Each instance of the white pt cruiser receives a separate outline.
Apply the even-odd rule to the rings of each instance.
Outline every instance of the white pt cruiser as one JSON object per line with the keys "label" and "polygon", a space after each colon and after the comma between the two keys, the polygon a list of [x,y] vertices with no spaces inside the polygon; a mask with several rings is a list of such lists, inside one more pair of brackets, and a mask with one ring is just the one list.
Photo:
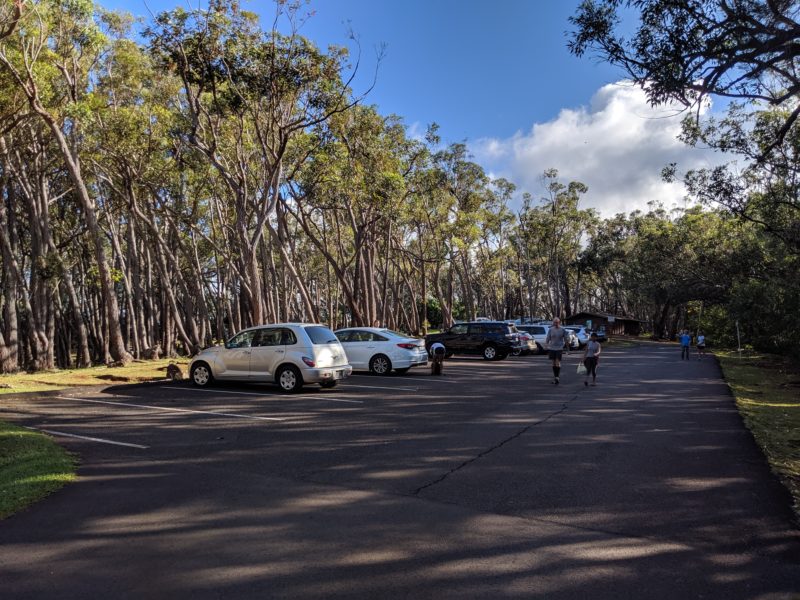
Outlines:
{"label": "white pt cruiser", "polygon": [[275,382],[286,392],[296,392],[305,384],[319,383],[323,387],[330,388],[352,373],[346,354],[338,339],[329,328],[316,324],[294,323],[283,323],[257,326],[241,331],[228,340],[224,346],[217,346],[205,349],[193,358],[190,364],[190,378],[195,385],[204,386],[216,380],[231,380],[257,382]]}

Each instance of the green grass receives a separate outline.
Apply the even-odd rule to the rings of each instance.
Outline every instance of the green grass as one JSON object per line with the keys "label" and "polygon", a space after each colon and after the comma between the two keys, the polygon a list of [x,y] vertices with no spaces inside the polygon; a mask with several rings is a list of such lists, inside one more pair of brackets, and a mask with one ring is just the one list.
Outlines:
{"label": "green grass", "polygon": [[76,462],[73,456],[68,453],[45,435],[26,429],[0,422],[0,520],[49,495],[76,478],[75,471]]}
{"label": "green grass", "polygon": [[188,367],[188,359],[159,359],[161,360],[136,361],[124,367],[113,367],[101,366],[82,369],[71,369],[0,375],[0,394],[31,392],[65,389],[69,387],[99,385],[112,385],[116,383],[134,383],[165,378],[166,366],[171,362],[175,362],[181,369],[186,378]]}
{"label": "green grass", "polygon": [[745,421],[768,460],[773,470],[784,482],[793,496],[795,513],[800,517],[800,364],[785,357],[753,354],[741,357],[735,352],[715,352],[722,366],[724,376],[734,394],[738,408]]}

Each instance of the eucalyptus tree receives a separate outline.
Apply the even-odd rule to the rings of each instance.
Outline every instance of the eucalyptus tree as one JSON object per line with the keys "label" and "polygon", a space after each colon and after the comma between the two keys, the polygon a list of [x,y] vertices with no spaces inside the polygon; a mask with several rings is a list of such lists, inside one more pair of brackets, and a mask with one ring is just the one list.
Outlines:
{"label": "eucalyptus tree", "polygon": [[511,240],[515,217],[508,207],[516,187],[505,179],[491,180],[484,192],[484,199],[480,221],[482,225],[480,237],[473,253],[474,268],[478,276],[475,279],[476,297],[480,299],[481,313],[499,318],[510,318],[521,312],[518,303],[519,293],[515,290],[518,280],[515,270],[518,266]]}
{"label": "eucalyptus tree", "polygon": [[80,150],[84,122],[92,94],[92,72],[106,46],[106,39],[94,17],[94,6],[91,0],[77,0],[67,3],[50,0],[37,2],[31,1],[16,3],[20,10],[2,25],[5,36],[0,42],[0,67],[7,75],[15,88],[20,91],[27,101],[26,112],[41,121],[53,139],[69,175],[91,240],[101,293],[107,333],[104,342],[112,359],[124,363],[133,359],[125,347],[121,331],[118,303],[98,216],[97,201],[84,175]]}
{"label": "eucalyptus tree", "polygon": [[579,309],[583,269],[579,258],[583,242],[594,230],[597,220],[595,212],[591,209],[579,209],[580,198],[589,190],[581,182],[560,183],[557,169],[549,169],[543,173],[542,181],[547,193],[537,205],[528,204],[520,217],[529,236],[536,240],[538,251],[538,262],[545,274],[543,288],[544,308],[554,316],[568,316]]}
{"label": "eucalyptus tree", "polygon": [[[281,2],[276,3],[276,19],[271,31],[262,31],[255,14],[243,11],[235,0],[211,0],[207,10],[175,10],[158,15],[146,34],[155,57],[162,66],[179,77],[182,87],[183,135],[217,173],[223,185],[222,196],[228,204],[224,215],[234,221],[235,246],[246,307],[246,323],[262,322],[265,309],[258,249],[279,201],[284,173],[284,160],[292,138],[350,107],[349,92],[341,77],[346,58],[345,50],[332,50],[330,54],[323,54],[309,41],[297,34],[294,20],[296,6]],[[278,23],[288,23],[288,34],[279,32]]]}
{"label": "eucalyptus tree", "polygon": [[394,246],[393,236],[406,194],[403,173],[407,142],[402,125],[394,118],[382,118],[373,107],[355,107],[345,113],[336,115],[305,142],[315,149],[313,157],[289,180],[287,190],[291,198],[286,207],[316,248],[324,257],[335,276],[353,320],[356,324],[367,325],[386,316],[385,305],[390,263]]}
{"label": "eucalyptus tree", "polygon": [[[127,335],[137,357],[157,344],[169,354],[174,350],[170,331],[174,328],[182,344],[190,354],[212,338],[203,274],[191,225],[203,224],[208,211],[208,190],[194,187],[190,198],[187,192],[192,187],[191,152],[173,133],[180,118],[173,103],[180,90],[180,82],[174,77],[157,69],[146,50],[126,36],[128,25],[124,18],[117,16],[114,22],[116,35],[98,66],[94,106],[84,144],[99,191],[106,196],[104,218],[117,261],[121,266],[121,282],[125,291]],[[144,290],[142,274],[148,267],[156,272],[158,284]],[[154,325],[162,297],[165,311],[159,314],[161,328]]]}

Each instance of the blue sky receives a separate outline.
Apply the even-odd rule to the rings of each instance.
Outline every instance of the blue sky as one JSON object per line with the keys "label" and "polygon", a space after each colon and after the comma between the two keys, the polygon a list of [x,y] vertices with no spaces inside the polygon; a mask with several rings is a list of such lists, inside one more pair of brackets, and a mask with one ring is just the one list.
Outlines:
{"label": "blue sky", "polygon": [[[402,116],[412,135],[421,135],[429,123],[438,122],[444,143],[467,141],[475,158],[492,176],[505,177],[536,196],[543,192],[538,176],[547,168],[558,168],[563,180],[581,180],[591,188],[584,203],[607,215],[644,207],[651,199],[672,207],[682,202],[682,188],[677,184],[664,184],[659,178],[661,167],[674,160],[685,168],[704,166],[718,159],[700,151],[690,151],[674,140],[680,128],[675,108],[654,110],[647,106],[642,93],[618,82],[624,74],[592,57],[576,58],[567,52],[568,17],[573,14],[580,0],[311,0],[301,10],[312,14],[300,31],[322,48],[332,44],[356,48],[347,36],[351,28],[360,41],[363,62],[354,87],[357,94],[370,84],[376,65],[376,48],[385,45],[385,55],[378,68],[377,83],[366,100],[384,113]],[[142,17],[178,6],[197,6],[197,0],[107,0],[100,3],[107,8],[120,8]],[[269,0],[242,0],[243,8],[262,14],[265,27],[271,24],[275,5]]]}

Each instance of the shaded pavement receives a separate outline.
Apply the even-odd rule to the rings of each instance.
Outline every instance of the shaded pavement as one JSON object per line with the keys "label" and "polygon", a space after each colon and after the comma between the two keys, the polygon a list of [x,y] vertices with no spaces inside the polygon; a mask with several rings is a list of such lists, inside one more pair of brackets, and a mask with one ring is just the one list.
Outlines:
{"label": "shaded pavement", "polygon": [[58,441],[81,456],[80,480],[30,509],[0,523],[0,576],[3,598],[446,598],[796,598],[800,588],[800,536],[792,520],[788,495],[772,475],[739,416],[715,360],[681,362],[676,347],[646,343],[640,347],[606,351],[602,358],[598,388],[586,388],[575,372],[577,354],[566,358],[560,386],[550,384],[549,361],[536,355],[492,363],[470,358],[448,361],[441,380],[416,369],[404,377],[379,378],[357,375],[335,390],[309,389],[297,396],[280,395],[273,386],[228,385],[207,393],[184,386],[121,386],[104,391],[80,390],[34,398],[0,398],[0,418],[25,425],[128,444],[124,446],[61,437]]}

